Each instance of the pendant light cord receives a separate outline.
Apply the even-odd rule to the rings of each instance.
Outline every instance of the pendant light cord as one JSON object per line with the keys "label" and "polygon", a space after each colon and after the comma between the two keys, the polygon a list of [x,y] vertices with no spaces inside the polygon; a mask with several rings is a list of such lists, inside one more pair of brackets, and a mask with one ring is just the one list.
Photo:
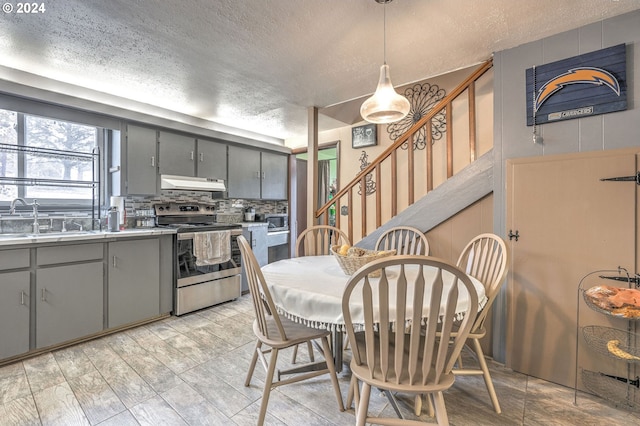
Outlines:
{"label": "pendant light cord", "polygon": [[383,5],[383,62],[386,66],[386,6],[387,2],[384,2]]}

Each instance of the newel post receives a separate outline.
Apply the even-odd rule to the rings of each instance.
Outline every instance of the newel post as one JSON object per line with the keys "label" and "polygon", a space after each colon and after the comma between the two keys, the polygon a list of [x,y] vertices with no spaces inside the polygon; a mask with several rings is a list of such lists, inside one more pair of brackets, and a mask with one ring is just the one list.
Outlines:
{"label": "newel post", "polygon": [[308,107],[308,142],[307,181],[307,226],[312,226],[317,223],[315,213],[318,208],[318,175],[317,171],[318,153],[318,107]]}

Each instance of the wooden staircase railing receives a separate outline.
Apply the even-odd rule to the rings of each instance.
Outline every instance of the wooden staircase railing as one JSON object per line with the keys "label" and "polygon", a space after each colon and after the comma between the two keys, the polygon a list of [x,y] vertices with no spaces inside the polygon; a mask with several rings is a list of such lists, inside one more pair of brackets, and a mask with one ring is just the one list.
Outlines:
{"label": "wooden staircase railing", "polygon": [[[389,181],[391,217],[398,215],[398,185],[406,184],[408,191],[408,205],[414,204],[415,194],[415,178],[413,141],[417,132],[423,127],[427,125],[425,153],[426,157],[426,192],[433,190],[433,162],[431,120],[444,109],[448,126],[446,133],[446,167],[447,179],[453,175],[453,134],[451,123],[453,123],[453,101],[468,90],[469,125],[469,136],[470,162],[475,161],[477,156],[475,98],[475,82],[491,68],[493,64],[491,59],[481,65],[466,79],[436,105],[423,117],[365,168],[363,169],[330,200],[316,211],[315,216],[320,224],[329,224],[330,210],[335,209],[335,226],[343,229],[341,225],[341,206],[347,206],[347,233],[350,240],[354,242],[353,215],[354,198],[360,198],[361,226],[361,237],[367,236],[367,203],[366,178],[370,173],[374,174],[376,182],[381,183],[383,162],[390,162],[390,177]],[[398,152],[404,143],[408,143],[407,156],[407,168],[406,179],[400,180],[398,172]],[[382,225],[382,189],[378,187],[375,193],[375,229]],[[361,194],[354,197],[354,190],[360,184]]]}

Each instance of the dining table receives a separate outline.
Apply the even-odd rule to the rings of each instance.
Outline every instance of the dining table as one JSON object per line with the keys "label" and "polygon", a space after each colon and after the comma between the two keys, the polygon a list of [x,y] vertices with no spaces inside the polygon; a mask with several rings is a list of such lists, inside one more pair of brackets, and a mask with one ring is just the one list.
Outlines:
{"label": "dining table", "polygon": [[[338,372],[342,372],[342,358],[344,323],[342,311],[342,296],[350,275],[345,273],[333,255],[323,255],[319,256],[307,256],[284,259],[265,265],[261,269],[279,314],[308,326],[332,331],[335,367]],[[479,311],[487,301],[483,284],[475,278],[470,276],[478,295]],[[456,307],[457,312],[464,312],[469,301],[462,291]],[[443,282],[445,286],[452,286],[453,275],[443,272]],[[436,273],[436,268],[425,268],[423,274],[427,280]],[[416,265],[407,265],[406,270],[407,275],[418,273]],[[397,272],[392,270],[398,266],[390,268],[389,274],[392,278]],[[372,285],[376,284],[379,278],[370,278]],[[429,300],[425,296],[424,305],[429,306]],[[288,373],[298,372],[295,368],[287,371]],[[357,313],[353,319],[356,324],[358,320]]]}

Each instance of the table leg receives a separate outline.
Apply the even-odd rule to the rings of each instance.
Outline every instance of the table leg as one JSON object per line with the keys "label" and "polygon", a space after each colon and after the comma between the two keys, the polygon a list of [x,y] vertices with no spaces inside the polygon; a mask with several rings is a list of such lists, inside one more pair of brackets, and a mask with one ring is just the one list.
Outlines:
{"label": "table leg", "polygon": [[341,331],[333,331],[332,333],[333,343],[332,347],[334,356],[334,362],[337,374],[343,372],[343,345],[344,333]]}
{"label": "table leg", "polygon": [[403,415],[402,414],[399,409],[397,401],[394,395],[388,390],[380,390],[384,393],[399,419],[404,419]]}

